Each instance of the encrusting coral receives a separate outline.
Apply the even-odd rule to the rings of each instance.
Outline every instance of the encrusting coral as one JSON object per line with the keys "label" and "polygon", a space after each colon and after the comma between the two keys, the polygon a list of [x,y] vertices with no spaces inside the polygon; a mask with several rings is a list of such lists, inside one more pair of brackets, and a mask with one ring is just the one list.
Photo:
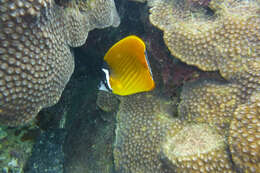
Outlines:
{"label": "encrusting coral", "polygon": [[[81,46],[85,41],[89,31],[95,28],[100,28],[112,25],[119,26],[119,18],[115,9],[115,5],[113,0],[92,0],[73,1],[69,1],[70,5],[66,8],[60,6],[55,4],[54,0],[22,0],[2,0],[0,3],[0,97],[0,122],[6,125],[15,126],[25,124],[38,114],[41,108],[47,107],[53,105],[59,100],[60,96],[74,69],[74,60],[70,47]],[[79,2],[85,6],[79,7]]]}
{"label": "encrusting coral", "polygon": [[114,95],[111,95],[111,93],[104,91],[99,91],[97,97],[96,103],[98,107],[102,109],[103,111],[107,112],[116,111],[118,108],[119,103],[119,99]]}
{"label": "encrusting coral", "polygon": [[[260,81],[260,1],[254,0],[245,1],[235,0],[186,0],[182,1],[176,0],[147,0],[147,3],[150,7],[150,22],[164,32],[164,40],[171,53],[177,58],[190,65],[194,65],[205,71],[218,71],[225,80],[218,81],[210,80],[201,80],[191,83],[186,83],[183,88],[181,95],[181,101],[178,108],[180,121],[184,125],[179,125],[187,130],[173,130],[173,134],[169,135],[171,129],[169,126],[161,150],[162,158],[168,166],[173,168],[176,172],[234,172],[259,172],[260,168],[259,141],[260,131],[259,114],[260,94],[259,96]],[[213,139],[217,147],[212,149],[213,153],[208,150],[199,151],[198,145],[203,139],[207,139],[205,143],[209,148],[208,139]],[[217,161],[204,169],[200,170],[199,166],[206,164],[198,158],[207,158],[211,161]],[[201,154],[194,156],[187,154],[185,148]],[[203,157],[203,152],[208,153],[205,151],[209,151],[208,157]],[[186,126],[187,120],[189,124],[196,124],[191,126]],[[179,155],[191,156],[191,158],[182,157]],[[215,167],[216,163],[220,165]],[[216,156],[210,155],[214,153]],[[197,161],[194,165],[193,161]]]}
{"label": "encrusting coral", "polygon": [[79,10],[86,12],[89,19],[90,28],[91,30],[95,28],[104,28],[112,25],[114,26],[118,26],[120,23],[120,19],[118,15],[114,1],[115,0],[79,0],[81,1],[76,1],[79,8]]}
{"label": "encrusting coral", "polygon": [[180,131],[173,129],[178,132],[171,135],[171,131],[168,131],[164,141],[161,146],[162,147],[161,151],[166,164],[178,173],[184,173],[207,172],[234,172],[230,158],[227,149],[228,146],[226,145],[224,137],[220,135],[212,128],[206,124],[185,124]]}
{"label": "encrusting coral", "polygon": [[[233,84],[229,84],[223,81],[205,80],[200,80],[195,82],[185,84],[181,97],[182,101],[179,105],[179,117],[171,113],[174,108],[174,104],[159,97],[152,93],[142,93],[129,96],[119,97],[120,101],[119,109],[117,113],[117,119],[116,138],[114,146],[114,161],[117,172],[125,173],[143,173],[147,172],[152,173],[193,172],[257,172],[259,169],[259,136],[260,138],[259,113],[260,96],[259,92],[252,95],[250,101],[246,104],[241,104],[239,97],[240,90]],[[108,101],[116,97],[110,93],[100,92],[97,100],[104,99],[99,102],[100,107],[107,105]]]}
{"label": "encrusting coral", "polygon": [[[176,114],[172,114],[174,107],[174,103],[161,98],[152,93],[141,93],[135,95],[120,97],[120,105],[117,114],[116,140],[114,146],[114,159],[116,170],[123,173],[147,173],[145,172],[155,173],[190,172],[202,171],[206,172],[212,171],[221,172],[233,172],[233,166],[227,151],[228,147],[225,142],[225,136],[218,133],[217,129],[205,123],[189,123],[188,121],[175,118]],[[101,97],[106,99],[109,97]]]}
{"label": "encrusting coral", "polygon": [[199,6],[194,7],[191,2],[196,2],[192,0],[181,1],[175,0],[149,0],[148,4],[150,7],[150,20],[153,25],[164,31],[164,39],[166,44],[173,55],[188,64],[196,66],[205,71],[215,71],[219,70],[220,74],[227,80],[239,84],[244,92],[244,98],[249,98],[252,92],[260,87],[260,14],[259,16],[260,5],[259,1],[253,0],[246,1],[228,0],[213,0],[209,2],[208,6],[211,10],[210,12]]}
{"label": "encrusting coral", "polygon": [[152,173],[159,173],[168,172],[162,166],[162,164],[157,156],[160,147],[160,143],[164,136],[165,132],[169,126],[171,121],[160,111],[164,111],[160,107],[160,101],[155,97],[149,94],[143,93],[120,98],[121,101],[117,115],[116,141],[115,142],[114,154],[115,164],[116,170],[122,173],[136,172],[143,173],[147,172]]}
{"label": "encrusting coral", "polygon": [[258,172],[260,169],[260,129],[260,122],[259,118],[260,112],[260,96],[259,92],[253,93],[248,101],[244,105],[239,96],[241,91],[239,89],[236,85],[205,80],[203,81],[198,81],[194,83],[187,83],[183,88],[181,96],[181,101],[179,105],[179,114],[181,119],[186,119],[189,121],[199,123],[207,123],[212,127],[217,129],[218,133],[222,134],[231,152],[232,160],[235,164],[236,169],[243,172]]}
{"label": "encrusting coral", "polygon": [[[141,93],[133,95],[120,97],[118,97],[120,100],[119,110],[117,113],[117,117],[116,138],[114,146],[114,160],[116,171],[123,173],[135,172],[142,173],[148,172],[151,173],[161,173],[169,171],[167,168],[163,168],[162,164],[157,156],[160,149],[160,144],[164,136],[165,132],[168,128],[171,123],[175,122],[176,126],[179,126],[180,122],[179,120],[176,120],[169,118],[173,115],[170,113],[174,112],[174,102],[163,99],[157,97],[152,94],[146,93]],[[98,96],[101,98],[110,100],[112,99],[108,99],[107,95],[100,97],[105,92],[101,92]],[[108,103],[105,100],[99,103]]]}
{"label": "encrusting coral", "polygon": [[234,117],[231,123],[230,128],[229,144],[231,152],[232,158],[236,166],[243,172],[259,172],[260,168],[260,92],[255,92],[251,97],[249,102],[245,104],[239,105],[234,113]]}
{"label": "encrusting coral", "polygon": [[195,82],[186,83],[183,88],[181,94],[181,101],[178,107],[179,114],[180,118],[190,121],[194,121],[198,123],[207,123],[217,129],[222,134],[223,132],[228,133],[229,126],[233,116],[233,113],[238,105],[241,103],[240,95],[240,91],[238,86],[234,84],[229,84],[225,82],[216,81],[212,80],[199,80]]}

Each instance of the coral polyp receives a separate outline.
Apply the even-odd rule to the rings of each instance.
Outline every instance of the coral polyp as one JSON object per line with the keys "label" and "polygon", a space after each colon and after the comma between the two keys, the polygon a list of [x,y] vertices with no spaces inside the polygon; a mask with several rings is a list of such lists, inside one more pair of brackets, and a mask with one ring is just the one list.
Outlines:
{"label": "coral polyp", "polygon": [[251,0],[252,1],[220,0],[211,0],[208,5],[213,14],[208,12],[203,8],[198,8],[195,11],[192,6],[187,8],[184,4],[188,1],[181,3],[176,0],[152,0],[147,2],[151,6],[150,11],[150,20],[155,26],[164,31],[164,38],[165,42],[172,54],[177,58],[190,65],[194,65],[205,71],[219,71],[223,78],[234,83],[238,83],[244,92],[244,97],[248,98],[254,90],[260,87],[260,73],[259,69],[260,65],[260,19],[259,12],[260,6],[259,1]]}
{"label": "coral polyp", "polygon": [[99,0],[92,1],[91,8],[88,5],[87,1],[79,1],[85,5],[80,8],[74,1],[67,1],[72,4],[65,8],[57,4],[52,0],[45,0],[41,1],[31,0],[18,0],[12,1],[4,0],[0,2],[0,85],[0,123],[7,125],[14,126],[23,125],[33,119],[42,108],[54,105],[59,99],[61,94],[74,70],[74,58],[70,48],[80,46],[85,43],[89,31],[95,28],[102,28],[112,25],[117,27],[120,21],[116,11],[114,1],[112,0],[103,1]]}
{"label": "coral polyp", "polygon": [[167,122],[167,117],[166,119],[161,111],[160,113],[160,104],[159,100],[155,97],[151,95],[147,94],[136,94],[138,95],[129,96],[121,98],[121,101],[117,115],[117,119],[116,138],[114,152],[115,166],[117,171],[124,173],[133,172],[140,172],[161,173],[167,171],[163,169],[162,165],[157,156],[161,141],[164,136],[165,131],[168,127],[170,122]]}
{"label": "coral polyp", "polygon": [[114,95],[110,95],[112,94],[105,91],[99,91],[97,98],[97,99],[96,103],[98,107],[102,109],[103,111],[107,112],[116,111],[118,107],[119,103],[119,102],[118,98]]}
{"label": "coral polyp", "polygon": [[234,114],[234,116],[230,126],[229,144],[231,152],[232,158],[237,167],[244,172],[259,172],[260,168],[260,91],[252,95],[249,102],[245,104],[239,105]]}
{"label": "coral polyp", "polygon": [[233,116],[233,113],[238,105],[241,104],[240,93],[239,87],[236,85],[227,83],[222,81],[206,80],[199,80],[199,81],[187,83],[183,87],[181,95],[181,101],[178,108],[180,118],[185,120],[198,122],[201,123],[205,123],[209,124],[215,128],[219,130],[220,133],[225,132],[227,135],[229,126]]}
{"label": "coral polyp", "polygon": [[215,129],[212,129],[209,125],[205,124],[186,124],[183,128],[173,135],[169,134],[166,137],[165,142],[162,143],[162,154],[165,160],[166,164],[174,169],[177,173],[189,172],[193,173],[198,172],[234,172],[230,158],[227,151],[227,146],[225,143],[225,138],[217,133]]}

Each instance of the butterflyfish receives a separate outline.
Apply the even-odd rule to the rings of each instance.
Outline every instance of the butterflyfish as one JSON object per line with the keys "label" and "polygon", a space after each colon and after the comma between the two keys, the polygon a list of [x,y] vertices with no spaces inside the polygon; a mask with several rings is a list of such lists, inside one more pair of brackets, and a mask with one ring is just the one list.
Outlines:
{"label": "butterflyfish", "polygon": [[102,69],[106,76],[106,80],[102,82],[102,83],[99,89],[102,90],[110,90],[115,94],[124,96],[125,95],[129,95],[141,92],[152,91],[155,87],[155,83],[153,79],[151,68],[147,56],[145,44],[143,40],[136,36],[132,35],[127,37],[126,37],[121,40],[112,46],[104,56],[104,60],[108,66],[108,69],[104,68]]}

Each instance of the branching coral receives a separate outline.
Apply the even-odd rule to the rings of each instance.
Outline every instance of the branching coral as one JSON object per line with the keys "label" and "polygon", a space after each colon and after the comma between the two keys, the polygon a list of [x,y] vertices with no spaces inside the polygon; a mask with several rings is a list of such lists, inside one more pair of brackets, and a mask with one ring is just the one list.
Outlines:
{"label": "branching coral", "polygon": [[[55,4],[53,0],[38,1],[34,0],[28,0],[24,1],[18,0],[13,1],[3,0],[0,3],[0,69],[0,122],[9,125],[21,125],[29,121],[36,116],[40,109],[55,104],[59,99],[62,92],[74,69],[74,60],[71,52],[69,46],[80,46],[85,42],[89,30],[98,27],[106,26],[114,24],[116,26],[120,23],[112,0],[105,3],[99,0],[93,1],[83,1],[86,5],[79,9],[77,5],[72,8],[63,8]],[[88,13],[87,4],[91,6],[92,11]],[[103,20],[98,20],[101,15]],[[75,4],[73,0],[71,4]],[[101,10],[106,8],[106,11]]]}
{"label": "branching coral", "polygon": [[254,93],[251,97],[249,102],[245,104],[239,106],[234,113],[234,117],[231,123],[230,130],[229,142],[232,158],[237,167],[241,169],[244,172],[259,172],[260,168],[260,92]]}
{"label": "branching coral", "polygon": [[175,0],[151,0],[147,2],[151,6],[150,13],[150,22],[164,31],[164,40],[173,55],[190,65],[194,65],[205,71],[214,71],[219,70],[220,74],[226,79],[234,83],[238,83],[245,92],[244,97],[248,98],[254,90],[260,87],[260,25],[260,17],[259,13],[260,7],[259,1],[252,0],[248,1],[224,0],[212,0],[208,5],[215,14],[212,15],[203,8],[196,8],[189,6],[188,0],[183,2]]}

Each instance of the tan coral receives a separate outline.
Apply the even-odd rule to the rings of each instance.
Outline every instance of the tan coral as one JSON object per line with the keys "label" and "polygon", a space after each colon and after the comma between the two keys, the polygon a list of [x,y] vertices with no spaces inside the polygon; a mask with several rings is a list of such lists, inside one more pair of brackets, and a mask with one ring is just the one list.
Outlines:
{"label": "tan coral", "polygon": [[86,12],[89,19],[90,28],[92,29],[97,28],[104,28],[109,26],[113,26],[115,27],[119,26],[120,22],[120,19],[117,13],[116,7],[114,1],[115,0],[78,0],[77,2],[76,0],[77,6],[78,6],[80,11],[85,12]]}
{"label": "tan coral", "polygon": [[[179,120],[174,120],[170,119],[170,115],[165,112],[165,106],[169,103],[163,101],[156,97],[149,94],[141,93],[136,95],[126,96],[121,98],[121,103],[119,107],[119,111],[117,114],[117,121],[116,138],[114,152],[114,159],[116,170],[121,173],[130,173],[128,172],[137,173],[161,173],[172,172],[163,166],[158,157],[158,155],[160,148],[160,144],[163,139],[165,132],[168,128],[172,121],[177,121],[176,125],[181,124]],[[167,106],[169,106],[173,108],[171,104]]]}
{"label": "tan coral", "polygon": [[107,112],[116,111],[118,108],[119,103],[119,99],[114,95],[108,92],[104,91],[99,91],[97,96],[97,100],[96,102],[97,106],[103,110],[103,111]]}
{"label": "tan coral", "polygon": [[214,12],[214,15],[209,15],[206,13],[202,13],[206,10],[200,9],[195,13],[185,6],[185,0],[182,4],[175,0],[151,0],[147,3],[151,6],[150,13],[150,22],[164,31],[164,40],[173,55],[190,65],[194,65],[205,71],[214,71],[219,70],[221,75],[228,80],[240,84],[244,93],[244,97],[250,96],[253,91],[260,87],[260,15],[259,16],[260,5],[259,1],[252,0],[248,1],[224,0],[212,0],[209,5]]}
{"label": "tan coral", "polygon": [[245,104],[239,106],[236,110],[230,128],[229,144],[231,152],[232,158],[236,166],[244,172],[260,172],[260,92],[254,93],[251,97],[249,102]]}
{"label": "tan coral", "polygon": [[205,124],[186,124],[183,128],[173,135],[169,133],[166,135],[165,140],[162,144],[162,154],[164,158],[166,164],[178,173],[187,173],[210,172],[235,172],[233,169],[231,160],[227,151],[227,146],[225,143],[224,137],[220,135],[213,129],[209,125]]}
{"label": "tan coral", "polygon": [[[37,115],[41,108],[53,105],[58,101],[62,92],[74,69],[74,60],[69,46],[78,46],[84,43],[86,39],[89,30],[94,28],[95,21],[91,21],[86,11],[80,13],[78,8],[63,9],[50,0],[41,1],[27,0],[23,1],[19,0],[12,1],[4,0],[0,2],[0,96],[0,122],[9,125],[13,126],[25,124]],[[114,9],[110,9],[113,10],[107,16],[114,14]],[[101,23],[97,22],[97,26],[100,27]],[[109,17],[110,24],[113,23]],[[105,25],[106,27],[109,22],[106,22]]]}
{"label": "tan coral", "polygon": [[232,162],[230,159],[226,143],[226,138],[224,134],[220,135],[217,129],[205,123],[190,123],[185,120],[181,120],[170,114],[168,108],[174,106],[156,96],[144,93],[133,95],[119,98],[121,101],[117,115],[117,119],[116,138],[114,152],[114,159],[116,170],[122,173],[127,173],[131,172],[136,173],[161,173],[184,172],[234,172]]}
{"label": "tan coral", "polygon": [[240,96],[240,92],[238,86],[224,82],[209,80],[200,80],[198,81],[185,84],[182,90],[181,97],[181,101],[178,108],[180,118],[192,121],[203,123],[207,123],[215,127],[222,134],[224,131],[227,135],[231,119],[236,108],[241,102]]}

